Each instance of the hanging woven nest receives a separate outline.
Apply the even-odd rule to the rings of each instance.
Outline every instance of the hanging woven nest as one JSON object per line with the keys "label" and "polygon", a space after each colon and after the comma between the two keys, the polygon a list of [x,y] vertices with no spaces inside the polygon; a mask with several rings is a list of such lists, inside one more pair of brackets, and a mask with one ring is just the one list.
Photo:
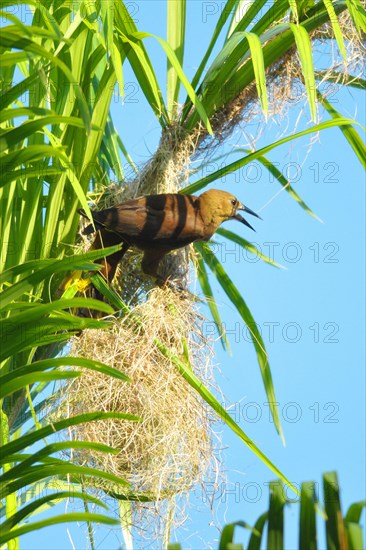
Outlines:
{"label": "hanging woven nest", "polygon": [[[140,422],[112,419],[78,425],[72,428],[72,438],[103,443],[119,450],[117,455],[80,450],[74,460],[81,464],[100,468],[116,475],[129,482],[125,495],[138,494],[157,500],[189,491],[194,485],[204,481],[207,470],[213,458],[211,423],[213,419],[208,406],[179,372],[173,360],[162,353],[154,343],[159,342],[189,367],[203,383],[208,384],[212,378],[209,369],[210,354],[197,324],[199,318],[190,300],[177,297],[177,293],[169,289],[154,288],[150,291],[146,301],[133,309],[129,315],[114,320],[111,330],[86,330],[72,342],[71,355],[89,358],[103,362],[123,372],[130,378],[130,382],[122,382],[94,371],[85,371],[82,376],[71,381],[64,389],[64,404],[59,408],[63,415],[65,406],[70,416],[93,411],[116,411],[140,416]],[[115,492],[117,487],[112,487],[107,483],[102,488]]]}

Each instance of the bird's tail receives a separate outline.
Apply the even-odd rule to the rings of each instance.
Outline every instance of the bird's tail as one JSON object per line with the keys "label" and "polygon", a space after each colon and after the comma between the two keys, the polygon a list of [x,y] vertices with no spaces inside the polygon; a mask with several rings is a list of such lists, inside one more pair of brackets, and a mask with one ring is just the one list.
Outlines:
{"label": "bird's tail", "polygon": [[[88,236],[89,235],[95,232],[95,228],[94,228],[93,224],[90,224],[84,228],[83,233],[83,234]],[[85,218],[89,220],[89,218],[83,209],[78,209],[78,213]]]}
{"label": "bird's tail", "polygon": [[83,209],[78,209],[77,211],[79,214],[87,219],[89,219],[89,218]]}

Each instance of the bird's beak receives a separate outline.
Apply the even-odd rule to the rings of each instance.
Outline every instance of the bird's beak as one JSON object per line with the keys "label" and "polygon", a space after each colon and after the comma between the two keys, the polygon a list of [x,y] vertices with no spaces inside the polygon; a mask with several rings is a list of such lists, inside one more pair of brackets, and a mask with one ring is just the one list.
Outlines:
{"label": "bird's beak", "polygon": [[[260,219],[261,219],[260,216],[253,211],[251,209],[240,203],[238,209],[236,210],[242,210]],[[237,220],[244,224],[248,227],[254,231],[256,230],[249,224],[249,223],[245,218],[238,213],[233,218]]]}

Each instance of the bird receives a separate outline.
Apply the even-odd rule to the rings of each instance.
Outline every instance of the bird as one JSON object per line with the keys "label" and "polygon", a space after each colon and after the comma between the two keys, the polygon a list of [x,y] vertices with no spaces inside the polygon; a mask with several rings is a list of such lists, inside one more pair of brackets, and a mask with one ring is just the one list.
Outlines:
{"label": "bird", "polygon": [[[101,273],[108,282],[112,281],[119,263],[129,248],[134,247],[143,251],[141,266],[143,272],[155,278],[158,285],[162,286],[168,281],[158,273],[159,264],[164,256],[171,251],[184,247],[196,241],[208,241],[224,221],[236,220],[255,230],[238,211],[243,211],[255,217],[260,218],[255,212],[243,204],[233,195],[226,191],[211,188],[198,196],[186,194],[172,193],[147,195],[125,201],[110,208],[98,211],[92,211],[93,222],[85,227],[83,234],[90,235],[97,232],[91,249],[98,249],[123,243],[121,249],[105,258],[96,261],[102,264]],[[89,219],[84,210],[80,209],[78,214]],[[95,292],[94,297],[100,297]]]}

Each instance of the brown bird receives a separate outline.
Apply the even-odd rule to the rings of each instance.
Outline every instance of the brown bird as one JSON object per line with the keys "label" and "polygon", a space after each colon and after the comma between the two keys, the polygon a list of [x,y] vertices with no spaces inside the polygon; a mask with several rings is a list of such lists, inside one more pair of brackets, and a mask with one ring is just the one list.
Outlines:
{"label": "brown bird", "polygon": [[[228,220],[235,219],[254,229],[237,211],[241,210],[259,218],[257,214],[239,202],[236,197],[225,191],[211,189],[198,196],[177,194],[163,194],[144,196],[124,202],[113,207],[92,213],[94,225],[90,224],[84,230],[84,234],[89,235],[98,229],[92,248],[97,249],[123,242],[122,249],[104,259],[98,261],[103,264],[101,272],[109,282],[113,279],[117,266],[128,248],[132,246],[144,251],[141,267],[144,273],[156,277],[159,284],[167,282],[158,273],[159,262],[168,252],[185,246],[195,241],[208,241],[222,223]],[[82,216],[87,217],[83,210],[78,210]]]}

